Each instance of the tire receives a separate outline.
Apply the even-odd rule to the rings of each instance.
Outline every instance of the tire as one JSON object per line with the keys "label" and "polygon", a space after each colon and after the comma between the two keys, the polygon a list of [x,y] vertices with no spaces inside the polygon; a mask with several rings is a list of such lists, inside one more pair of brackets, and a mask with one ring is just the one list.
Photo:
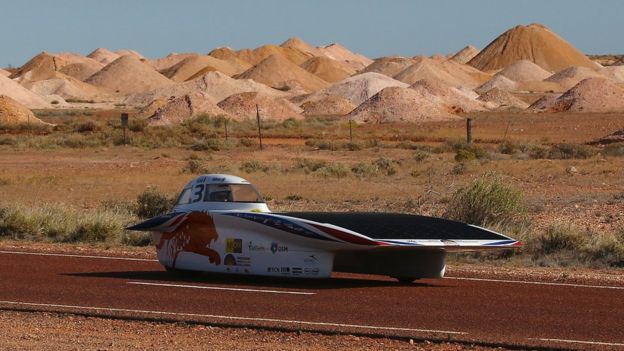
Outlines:
{"label": "tire", "polygon": [[419,278],[411,277],[392,277],[396,279],[401,283],[404,284],[411,284],[416,280]]}

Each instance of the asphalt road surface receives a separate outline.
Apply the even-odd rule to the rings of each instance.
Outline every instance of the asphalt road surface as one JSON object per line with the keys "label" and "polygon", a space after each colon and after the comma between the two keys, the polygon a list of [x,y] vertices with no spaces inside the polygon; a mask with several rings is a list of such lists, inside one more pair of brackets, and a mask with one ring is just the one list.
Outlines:
{"label": "asphalt road surface", "polygon": [[334,331],[372,335],[385,335],[424,339],[580,349],[624,349],[624,286],[604,286],[479,279],[467,277],[451,277],[443,279],[418,281],[414,284],[404,285],[382,277],[339,275],[329,280],[296,280],[202,274],[198,276],[182,277],[165,272],[156,260],[0,251],[0,309],[70,312],[91,315],[168,320],[181,320],[220,325],[237,325],[271,327],[288,330]]}

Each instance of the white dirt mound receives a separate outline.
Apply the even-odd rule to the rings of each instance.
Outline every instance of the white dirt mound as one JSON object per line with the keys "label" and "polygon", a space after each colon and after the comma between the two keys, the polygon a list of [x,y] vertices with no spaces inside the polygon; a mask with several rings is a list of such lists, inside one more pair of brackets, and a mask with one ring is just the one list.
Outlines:
{"label": "white dirt mound", "polygon": [[410,88],[419,92],[422,96],[426,96],[429,94],[438,97],[442,103],[453,111],[458,112],[465,112],[482,111],[487,109],[484,103],[478,101],[465,93],[454,87],[443,83],[439,81],[423,79],[416,82],[410,86]]}
{"label": "white dirt mound", "polygon": [[357,71],[362,69],[371,64],[374,61],[365,56],[351,51],[346,48],[340,44],[336,43],[333,43],[323,47],[318,47],[317,49],[326,56],[332,59],[343,62]]}
{"label": "white dirt mound", "polygon": [[98,86],[123,94],[129,94],[147,91],[174,84],[173,82],[153,69],[152,67],[133,56],[129,55],[125,55],[120,57],[86,80],[85,82]]}
{"label": "white dirt mound", "polygon": [[65,99],[89,101],[96,101],[109,100],[113,99],[111,92],[62,74],[58,74],[50,79],[25,83],[22,85],[35,93],[42,96],[53,95],[57,95]]}
{"label": "white dirt mound", "polygon": [[599,73],[616,82],[624,83],[624,66],[619,65],[617,66],[610,66],[599,69]]}
{"label": "white dirt mound", "polygon": [[493,88],[488,91],[484,93],[479,96],[478,100],[495,104],[499,110],[518,109],[525,109],[530,105],[517,98],[510,93],[497,88]]}
{"label": "white dirt mound", "polygon": [[31,110],[10,97],[4,95],[0,95],[0,124],[26,124],[49,125],[51,124],[42,121],[36,117],[34,115]]}
{"label": "white dirt mound", "polygon": [[105,48],[98,48],[94,50],[94,51],[87,55],[87,57],[91,58],[105,65],[106,65],[114,61],[120,57],[121,56]]}
{"label": "white dirt mound", "polygon": [[66,75],[77,79],[81,81],[85,80],[102,69],[104,65],[94,60],[76,63],[72,63],[65,66],[60,69],[60,72]]}
{"label": "white dirt mound", "polygon": [[176,98],[170,100],[163,106],[157,109],[155,113],[147,119],[150,125],[172,125],[179,124],[204,114],[211,116],[218,116],[231,117],[228,113],[219,108],[215,100],[207,94],[202,92],[189,94]]}
{"label": "white dirt mound", "polygon": [[125,56],[128,55],[133,56],[138,59],[141,60],[145,60],[145,58],[143,55],[136,51],[131,49],[119,49],[121,50],[117,50],[115,53],[121,57],[121,56]]}
{"label": "white dirt mound", "polygon": [[290,118],[302,119],[301,114],[302,110],[288,101],[282,98],[277,98],[259,93],[255,92],[248,92],[233,95],[218,103],[219,107],[239,119],[252,119],[256,118],[256,105],[260,110],[261,119],[285,120]]}
{"label": "white dirt mound", "polygon": [[298,66],[313,56],[297,49],[289,47],[281,47],[270,44],[253,49],[243,49],[236,52],[236,57],[254,66],[273,55],[278,55],[294,64]]}
{"label": "white dirt mound", "polygon": [[153,68],[162,73],[163,70],[167,69],[185,59],[192,57],[199,56],[199,53],[171,53],[164,57],[156,59],[148,59],[148,62]]}
{"label": "white dirt mound", "polygon": [[505,91],[513,91],[517,89],[518,84],[512,80],[504,76],[500,75],[495,75],[494,77],[482,85],[476,88],[474,91],[480,94],[484,93],[494,88]]}
{"label": "white dirt mound", "polygon": [[360,105],[347,116],[348,117],[359,123],[376,123],[374,124],[393,122],[418,122],[451,120],[460,118],[456,114],[450,113],[440,98],[425,92],[408,88],[394,87],[389,87],[382,90]]}
{"label": "white dirt mound", "polygon": [[409,85],[391,78],[382,74],[371,72],[356,75],[338,82],[324,89],[314,93],[305,98],[304,102],[320,100],[328,96],[333,95],[340,96],[348,100],[353,104],[357,106],[376,94],[384,88],[393,86],[407,88]]}
{"label": "white dirt mound", "polygon": [[608,79],[602,78],[587,78],[579,83],[571,89],[555,99],[550,101],[541,99],[529,107],[529,110],[556,112],[619,112],[624,111],[624,89]]}
{"label": "white dirt mound", "polygon": [[231,95],[247,92],[259,92],[263,94],[278,97],[283,97],[288,95],[288,94],[249,79],[234,79],[220,72],[210,72],[196,79],[179,84],[172,85],[150,91],[133,94],[129,96],[125,99],[124,103],[131,106],[144,106],[157,99],[168,99],[172,97],[178,97],[196,92],[204,92],[213,97],[216,101],[220,101]]}
{"label": "white dirt mound", "polygon": [[0,76],[4,76],[7,77],[11,75],[11,73],[10,72],[3,69],[0,69]]}
{"label": "white dirt mound", "polygon": [[209,71],[219,71],[229,76],[241,73],[245,70],[244,68],[227,61],[222,60],[209,56],[199,55],[184,59],[176,64],[165,70],[161,71],[162,74],[174,81],[179,82],[183,82],[196,75],[198,72],[202,71],[206,73]]}
{"label": "white dirt mound", "polygon": [[546,27],[540,24],[532,24],[527,26],[520,25],[510,29],[498,37],[493,41],[468,63],[473,66],[483,71],[496,70],[510,65],[519,60],[525,59],[533,62],[545,69],[552,72],[556,72],[571,66],[583,66],[597,70],[598,65],[570,44]]}
{"label": "white dirt mound", "polygon": [[415,63],[393,77],[408,84],[412,84],[421,79],[434,80],[440,81],[448,85],[455,86],[463,86],[473,88],[481,85],[492,77],[470,66],[450,60],[442,59],[433,59],[425,57],[419,57],[415,59]]}
{"label": "white dirt mound", "polygon": [[296,81],[305,89],[309,92],[317,91],[327,86],[328,83],[291,62],[280,55],[271,55],[260,63],[244,72],[233,77],[239,79],[251,79],[275,88],[281,88],[285,86],[284,82],[291,81]]}
{"label": "white dirt mound", "polygon": [[476,56],[479,52],[479,50],[475,47],[471,45],[468,45],[456,53],[451,57],[451,60],[453,60],[457,62],[465,64],[466,63]]}
{"label": "white dirt mound", "polygon": [[332,83],[345,79],[351,76],[354,72],[350,67],[343,63],[323,56],[324,57],[315,57],[311,58],[302,64],[300,67],[324,80],[324,81]]}
{"label": "white dirt mound", "polygon": [[541,81],[552,75],[552,73],[543,69],[543,68],[528,60],[520,60],[506,67],[495,75],[498,76],[504,76],[516,82]]}
{"label": "white dirt mound", "polygon": [[331,95],[316,101],[310,101],[302,104],[301,107],[304,110],[303,115],[308,116],[342,116],[347,114],[354,110],[356,106],[342,96]]}
{"label": "white dirt mound", "polygon": [[21,104],[29,108],[34,109],[43,109],[51,107],[42,97],[36,94],[25,88],[18,83],[14,81],[7,77],[0,75],[0,95],[4,95],[9,97],[15,100]]}
{"label": "white dirt mound", "polygon": [[606,78],[603,75],[593,70],[586,67],[578,66],[573,66],[562,70],[550,76],[545,79],[546,82],[553,82],[559,84],[564,90],[570,89],[583,80],[588,78],[597,77]]}
{"label": "white dirt mound", "polygon": [[376,59],[375,61],[366,67],[361,71],[362,73],[373,72],[383,74],[389,77],[393,77],[412,65],[416,62],[413,58],[409,58],[398,56],[389,56]]}

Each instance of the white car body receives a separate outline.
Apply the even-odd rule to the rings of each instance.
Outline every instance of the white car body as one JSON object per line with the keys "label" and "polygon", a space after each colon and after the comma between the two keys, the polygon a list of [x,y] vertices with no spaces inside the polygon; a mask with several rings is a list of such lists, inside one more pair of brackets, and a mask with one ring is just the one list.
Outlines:
{"label": "white car body", "polygon": [[468,251],[517,248],[522,244],[504,235],[476,226],[437,218],[403,214],[379,213],[272,213],[260,195],[248,181],[231,175],[211,174],[197,177],[185,186],[172,213],[153,218],[127,229],[153,232],[160,263],[168,269],[220,273],[309,278],[329,278],[333,271],[386,275],[408,282],[420,278],[438,278],[444,275],[446,253],[450,251]]}

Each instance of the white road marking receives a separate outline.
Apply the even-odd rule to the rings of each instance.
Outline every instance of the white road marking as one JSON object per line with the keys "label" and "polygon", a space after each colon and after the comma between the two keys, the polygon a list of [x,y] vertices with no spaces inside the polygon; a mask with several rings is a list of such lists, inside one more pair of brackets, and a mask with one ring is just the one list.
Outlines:
{"label": "white road marking", "polygon": [[140,285],[169,287],[186,288],[198,289],[219,290],[247,292],[269,293],[278,294],[305,295],[314,295],[317,293],[311,292],[290,291],[278,290],[252,289],[242,288],[233,288],[212,286],[200,285],[173,284],[163,283],[137,282],[133,281],[128,282],[128,284]]}
{"label": "white road marking", "polygon": [[17,305],[39,307],[48,307],[72,309],[80,310],[95,311],[126,312],[159,315],[181,316],[188,317],[198,317],[220,319],[244,321],[267,322],[316,326],[342,327],[347,328],[376,330],[399,331],[446,334],[463,335],[469,334],[465,332],[408,328],[377,326],[324,322],[318,322],[280,319],[266,318],[246,317],[219,315],[188,313],[184,313],[161,311],[139,310],[104,307],[79,306],[73,305],[34,303],[10,301],[0,301],[0,305]]}
{"label": "white road marking", "polygon": [[121,257],[102,256],[92,255],[88,255],[68,254],[31,252],[13,251],[0,250],[0,254],[13,254],[24,255],[47,256],[65,257],[84,258],[106,259],[115,260],[138,261],[153,262],[157,262],[157,259],[145,259],[141,258]]}
{"label": "white road marking", "polygon": [[476,278],[464,277],[446,277],[443,279],[462,280],[476,281],[497,282],[507,283],[528,284],[539,285],[562,286],[572,287],[589,288],[612,289],[620,290],[624,290],[624,286],[612,286],[590,285],[567,283],[544,282],[534,281],[509,280],[497,279]]}
{"label": "white road marking", "polygon": [[536,340],[554,342],[572,343],[587,344],[595,345],[612,346],[624,346],[624,343],[601,342],[593,341],[570,340],[564,339],[541,338],[540,338],[531,338],[531,340]]}

